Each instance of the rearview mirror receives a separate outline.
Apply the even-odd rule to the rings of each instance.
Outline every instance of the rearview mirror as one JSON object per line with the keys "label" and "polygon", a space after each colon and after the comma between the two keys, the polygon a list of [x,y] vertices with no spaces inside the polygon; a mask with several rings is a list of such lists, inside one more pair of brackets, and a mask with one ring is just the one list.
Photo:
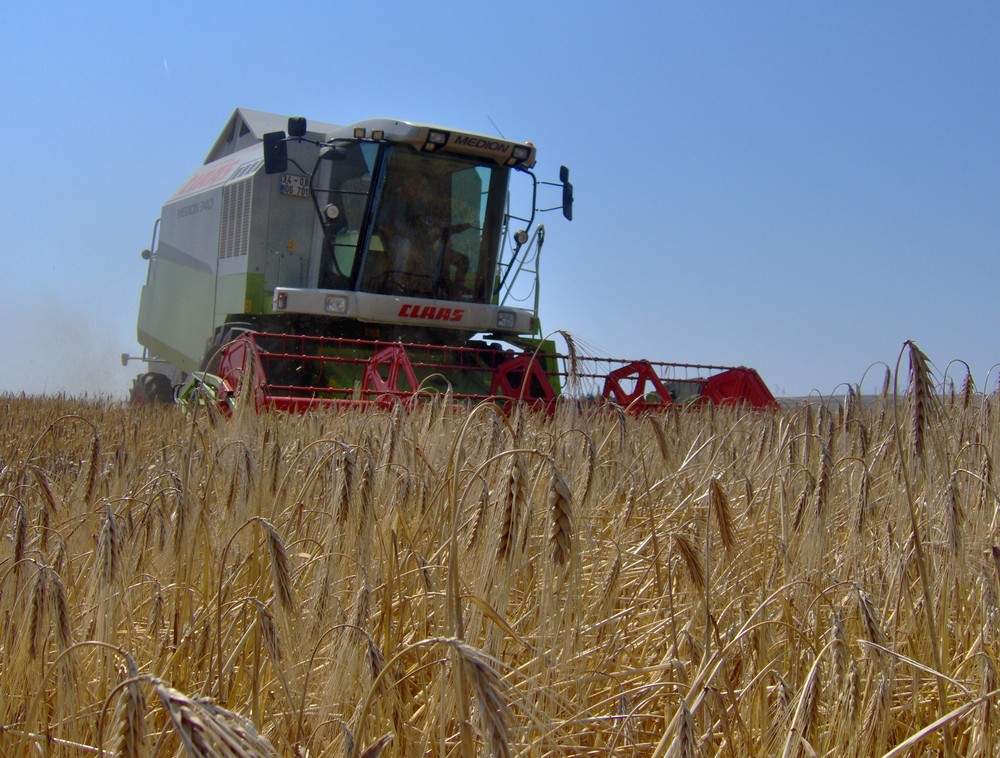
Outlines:
{"label": "rearview mirror", "polygon": [[322,160],[344,160],[347,156],[347,151],[343,146],[337,145],[327,145],[320,150],[319,157]]}
{"label": "rearview mirror", "polygon": [[287,145],[284,132],[271,132],[263,135],[263,147],[265,174],[272,174],[281,173],[287,171],[288,163]]}
{"label": "rearview mirror", "polygon": [[569,169],[565,166],[561,166],[559,176],[563,186],[562,197],[562,208],[564,217],[568,220],[572,221],[573,211],[573,186],[569,181]]}

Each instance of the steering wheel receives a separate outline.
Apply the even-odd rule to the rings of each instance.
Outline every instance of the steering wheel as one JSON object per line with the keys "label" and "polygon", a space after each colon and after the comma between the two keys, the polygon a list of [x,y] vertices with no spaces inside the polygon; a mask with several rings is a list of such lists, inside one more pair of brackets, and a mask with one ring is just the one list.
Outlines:
{"label": "steering wheel", "polygon": [[397,295],[405,295],[409,294],[397,271],[390,270],[383,273],[377,277],[377,291],[382,294]]}

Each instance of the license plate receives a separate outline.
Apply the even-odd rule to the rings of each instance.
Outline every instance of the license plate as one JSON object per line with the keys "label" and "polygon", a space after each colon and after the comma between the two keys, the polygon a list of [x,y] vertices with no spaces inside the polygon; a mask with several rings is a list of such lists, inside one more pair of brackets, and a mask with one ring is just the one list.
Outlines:
{"label": "license plate", "polygon": [[286,174],[281,175],[280,192],[282,194],[297,197],[309,197],[309,185],[308,178],[304,176]]}

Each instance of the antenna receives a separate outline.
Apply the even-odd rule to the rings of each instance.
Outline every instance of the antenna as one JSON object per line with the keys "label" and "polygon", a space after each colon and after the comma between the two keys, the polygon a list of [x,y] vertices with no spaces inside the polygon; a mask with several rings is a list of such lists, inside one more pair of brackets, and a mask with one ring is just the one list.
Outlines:
{"label": "antenna", "polygon": [[501,131],[492,118],[487,113],[487,117],[491,124],[498,134],[502,139],[506,139],[506,138]]}

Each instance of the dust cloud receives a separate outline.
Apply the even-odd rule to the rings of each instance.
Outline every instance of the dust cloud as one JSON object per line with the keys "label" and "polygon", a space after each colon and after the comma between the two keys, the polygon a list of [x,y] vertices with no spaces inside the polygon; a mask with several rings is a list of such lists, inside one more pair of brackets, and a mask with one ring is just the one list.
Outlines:
{"label": "dust cloud", "polygon": [[47,293],[44,297],[29,298],[9,299],[0,305],[0,321],[4,326],[0,333],[0,394],[52,395],[85,396],[125,400],[134,376],[142,370],[137,361],[123,367],[119,358],[123,352],[137,353],[133,314],[115,313],[96,304],[92,307],[64,302]]}

